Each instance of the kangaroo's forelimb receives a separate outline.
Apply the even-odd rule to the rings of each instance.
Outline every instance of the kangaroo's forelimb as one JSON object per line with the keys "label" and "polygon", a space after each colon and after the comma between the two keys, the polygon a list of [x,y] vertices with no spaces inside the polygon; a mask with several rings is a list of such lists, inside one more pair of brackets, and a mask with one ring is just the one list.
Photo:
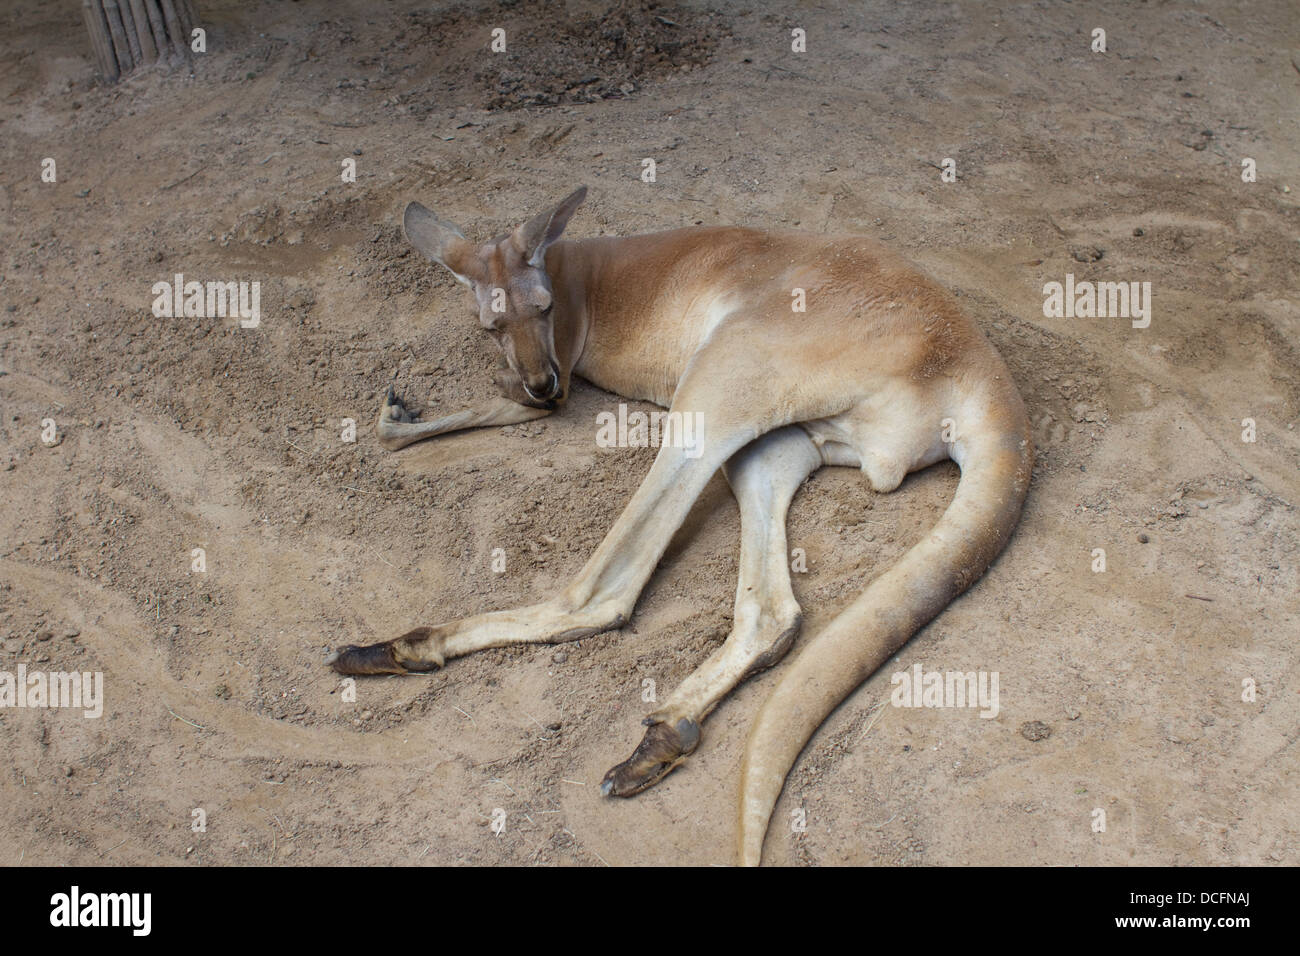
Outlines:
{"label": "kangaroo's forelimb", "polygon": [[477,407],[443,416],[427,422],[417,422],[390,386],[376,423],[376,433],[381,444],[388,450],[397,450],[418,441],[441,434],[478,427],[511,425],[534,420],[551,414],[554,408],[525,405],[506,397],[497,398]]}

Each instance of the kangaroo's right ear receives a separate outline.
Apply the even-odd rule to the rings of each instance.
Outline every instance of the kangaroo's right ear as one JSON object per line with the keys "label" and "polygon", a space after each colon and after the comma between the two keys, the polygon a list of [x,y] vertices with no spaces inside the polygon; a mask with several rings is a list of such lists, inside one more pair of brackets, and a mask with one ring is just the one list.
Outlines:
{"label": "kangaroo's right ear", "polygon": [[425,256],[447,268],[459,282],[472,288],[474,267],[475,248],[454,224],[440,220],[429,210],[418,202],[412,201],[406,206],[403,215],[403,230],[409,242]]}

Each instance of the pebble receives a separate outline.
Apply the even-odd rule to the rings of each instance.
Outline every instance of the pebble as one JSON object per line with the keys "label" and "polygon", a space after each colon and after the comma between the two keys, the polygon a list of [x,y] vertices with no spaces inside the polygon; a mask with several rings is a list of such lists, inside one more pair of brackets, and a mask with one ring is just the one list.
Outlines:
{"label": "pebble", "polygon": [[1031,721],[1023,724],[1020,729],[1021,735],[1026,739],[1032,741],[1038,741],[1050,737],[1052,730],[1049,726],[1040,721]]}

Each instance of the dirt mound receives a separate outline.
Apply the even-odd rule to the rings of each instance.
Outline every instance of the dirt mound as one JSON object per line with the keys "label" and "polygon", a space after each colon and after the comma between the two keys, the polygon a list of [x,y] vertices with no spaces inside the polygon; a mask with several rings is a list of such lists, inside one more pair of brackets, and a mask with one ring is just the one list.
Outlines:
{"label": "dirt mound", "polygon": [[[410,29],[394,43],[394,50],[408,49],[436,56],[440,73],[428,86],[410,92],[402,101],[415,104],[441,86],[450,95],[461,97],[470,91],[481,108],[511,110],[523,107],[586,103],[630,95],[644,82],[678,71],[688,72],[709,63],[721,37],[730,35],[723,16],[650,1],[617,3],[612,9],[569,10],[558,18],[554,0],[523,0],[501,4],[488,16],[463,4],[447,12],[416,12],[409,14]],[[498,28],[505,31],[505,51],[484,55],[482,34]],[[454,37],[474,37],[468,50],[454,49]]]}

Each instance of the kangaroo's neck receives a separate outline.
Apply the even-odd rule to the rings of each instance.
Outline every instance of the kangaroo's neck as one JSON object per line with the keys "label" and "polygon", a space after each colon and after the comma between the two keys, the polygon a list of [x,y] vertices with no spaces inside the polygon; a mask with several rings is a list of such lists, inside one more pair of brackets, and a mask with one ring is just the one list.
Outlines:
{"label": "kangaroo's neck", "polygon": [[684,250],[680,231],[627,237],[601,237],[557,242],[547,250],[546,261],[557,306],[555,331],[557,355],[575,373],[601,387],[625,396],[667,405],[675,389],[685,357],[691,348],[686,304],[677,301],[686,290],[676,282],[665,282],[665,278],[674,273]]}
{"label": "kangaroo's neck", "polygon": [[588,304],[590,284],[598,278],[599,273],[588,250],[578,248],[579,242],[561,240],[550,246],[545,253],[546,269],[550,278],[555,305],[553,312],[555,319],[554,333],[557,358],[571,371],[577,366],[585,349],[591,331],[592,312]]}

